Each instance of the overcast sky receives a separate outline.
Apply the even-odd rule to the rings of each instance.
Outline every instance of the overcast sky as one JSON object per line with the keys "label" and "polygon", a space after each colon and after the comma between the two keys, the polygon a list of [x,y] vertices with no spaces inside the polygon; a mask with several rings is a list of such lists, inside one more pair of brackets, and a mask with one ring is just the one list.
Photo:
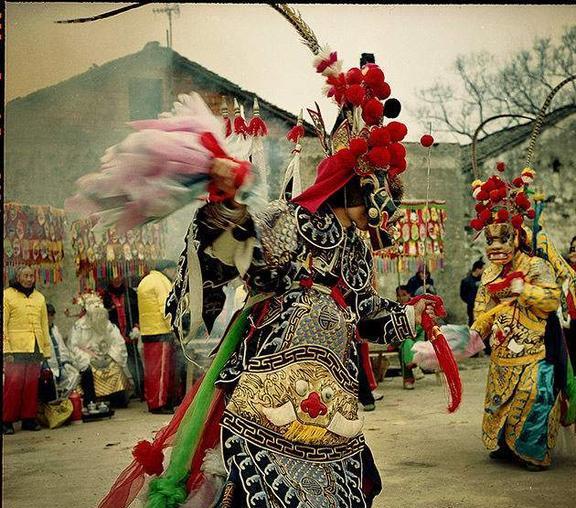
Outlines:
{"label": "overcast sky", "polygon": [[[372,52],[382,67],[396,97],[403,103],[404,111],[400,118],[408,124],[411,139],[418,139],[423,131],[418,119],[411,117],[408,110],[417,106],[415,90],[429,86],[440,76],[449,81],[451,66],[457,55],[486,50],[503,60],[516,50],[530,47],[534,36],[550,36],[556,41],[566,26],[576,24],[576,8],[572,6],[482,5],[471,6],[397,5],[325,5],[303,4],[298,8],[321,42],[325,42],[338,52],[346,67],[356,66],[361,52]],[[295,31],[280,15],[265,5],[180,4],[180,16],[174,19],[173,48],[181,54],[294,114],[318,101],[328,124],[332,123],[337,109],[321,96],[322,79],[311,68],[311,53],[300,41]],[[100,64],[140,50],[150,39],[166,43],[167,16],[153,11],[161,4],[148,5],[108,19],[86,24],[54,24],[57,19],[91,16],[128,4],[116,3],[28,3],[7,2],[6,27],[6,99],[10,100],[86,71],[93,63]]]}

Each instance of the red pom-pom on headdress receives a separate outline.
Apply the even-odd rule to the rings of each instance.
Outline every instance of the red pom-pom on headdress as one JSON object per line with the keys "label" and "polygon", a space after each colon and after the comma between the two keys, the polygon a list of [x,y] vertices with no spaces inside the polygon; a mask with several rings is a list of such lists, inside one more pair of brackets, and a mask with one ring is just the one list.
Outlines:
{"label": "red pom-pom on headdress", "polygon": [[355,84],[348,87],[345,92],[345,96],[348,102],[354,106],[360,106],[363,102],[365,98],[365,91],[363,87],[359,84]]}
{"label": "red pom-pom on headdress", "polygon": [[407,133],[407,128],[405,124],[396,121],[392,121],[387,125],[390,135],[392,141],[397,142],[403,140]]}
{"label": "red pom-pom on headdress", "polygon": [[374,146],[385,146],[389,145],[391,141],[390,137],[390,133],[386,127],[378,127],[371,130],[368,139],[368,143],[371,147]]}
{"label": "red pom-pom on headdress", "polygon": [[363,155],[368,149],[368,145],[367,141],[363,138],[355,138],[350,141],[349,148],[352,153],[357,157]]}
{"label": "red pom-pom on headdress", "polygon": [[384,108],[383,104],[377,99],[371,98],[365,102],[362,108],[362,117],[367,125],[377,125],[381,121],[383,116]]}
{"label": "red pom-pom on headdress", "polygon": [[371,165],[381,168],[387,167],[390,163],[391,156],[389,151],[387,147],[376,146],[378,147],[371,148],[367,155],[367,158]]}
{"label": "red pom-pom on headdress", "polygon": [[377,66],[375,65],[368,68],[363,72],[364,76],[364,83],[372,89],[376,89],[382,86],[384,82],[384,74],[382,70]]}

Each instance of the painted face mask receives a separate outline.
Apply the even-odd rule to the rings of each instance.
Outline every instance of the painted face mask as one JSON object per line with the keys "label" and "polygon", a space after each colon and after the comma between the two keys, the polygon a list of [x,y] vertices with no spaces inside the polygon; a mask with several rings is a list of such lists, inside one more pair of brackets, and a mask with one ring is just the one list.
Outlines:
{"label": "painted face mask", "polygon": [[21,254],[21,247],[20,240],[18,239],[14,239],[13,243],[12,241],[13,254],[14,258],[19,258]]}
{"label": "painted face mask", "polygon": [[26,228],[26,227],[23,221],[19,219],[16,225],[16,232],[17,236],[19,239],[23,239],[25,234]]}
{"label": "painted face mask", "polygon": [[509,224],[503,223],[501,224],[493,224],[486,226],[485,232],[486,242],[486,254],[489,261],[496,264],[505,265],[512,261],[516,250],[515,241],[515,233],[514,228]]}

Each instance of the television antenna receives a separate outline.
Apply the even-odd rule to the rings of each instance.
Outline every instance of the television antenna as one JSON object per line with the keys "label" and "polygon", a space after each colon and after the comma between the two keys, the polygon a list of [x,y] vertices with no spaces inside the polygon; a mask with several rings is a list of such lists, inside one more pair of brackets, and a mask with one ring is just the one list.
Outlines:
{"label": "television antenna", "polygon": [[167,47],[171,49],[173,44],[172,34],[173,30],[172,21],[172,15],[180,16],[180,10],[178,4],[166,4],[164,7],[152,9],[154,13],[159,13],[166,14],[168,18],[169,27],[166,33],[167,37]]}

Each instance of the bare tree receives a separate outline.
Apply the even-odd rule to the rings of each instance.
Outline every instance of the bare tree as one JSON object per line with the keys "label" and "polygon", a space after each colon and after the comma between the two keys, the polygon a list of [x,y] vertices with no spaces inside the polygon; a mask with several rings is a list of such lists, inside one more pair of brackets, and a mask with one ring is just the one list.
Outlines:
{"label": "bare tree", "polygon": [[[491,54],[483,52],[458,57],[452,66],[456,78],[449,83],[438,81],[432,86],[417,92],[421,105],[415,112],[426,124],[430,121],[434,122],[436,131],[452,133],[460,142],[471,141],[475,128],[488,118],[496,115],[511,114],[535,116],[542,105],[547,95],[559,81],[576,72],[576,25],[566,29],[557,45],[553,45],[551,38],[536,38],[530,50],[523,50],[516,53],[507,61],[499,65]],[[576,103],[576,83],[559,93],[555,100],[555,107]],[[487,125],[482,131],[486,134],[522,121],[518,119],[503,119],[498,122]]]}

